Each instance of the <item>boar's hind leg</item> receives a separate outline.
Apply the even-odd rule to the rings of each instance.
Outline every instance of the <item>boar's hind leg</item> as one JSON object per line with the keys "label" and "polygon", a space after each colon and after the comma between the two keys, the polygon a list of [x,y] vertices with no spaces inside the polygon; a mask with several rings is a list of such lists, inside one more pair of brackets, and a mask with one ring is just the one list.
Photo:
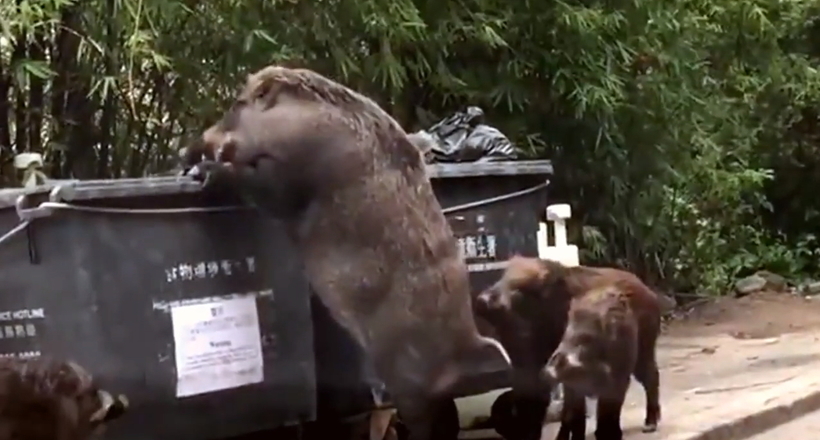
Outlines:
{"label": "boar's hind leg", "polygon": [[577,392],[568,387],[564,387],[564,399],[561,414],[561,424],[555,440],[583,440],[586,435],[586,401],[584,395]]}
{"label": "boar's hind leg", "polygon": [[638,358],[635,367],[634,376],[641,384],[645,390],[646,404],[646,411],[644,425],[641,432],[649,433],[657,430],[658,423],[661,417],[661,411],[659,399],[659,370],[657,364],[655,353],[655,338],[653,338],[650,345],[649,340],[644,346],[640,347]]}

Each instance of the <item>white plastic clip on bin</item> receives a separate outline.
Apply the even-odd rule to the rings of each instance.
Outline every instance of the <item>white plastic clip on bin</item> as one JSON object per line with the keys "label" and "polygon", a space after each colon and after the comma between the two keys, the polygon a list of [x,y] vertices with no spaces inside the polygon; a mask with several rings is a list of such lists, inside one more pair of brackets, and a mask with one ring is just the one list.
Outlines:
{"label": "white plastic clip on bin", "polygon": [[[556,261],[566,266],[579,266],[579,252],[577,246],[568,244],[567,239],[566,220],[571,218],[571,207],[567,204],[555,204],[547,207],[546,212],[546,218],[548,222],[553,223],[554,237],[554,245],[549,245],[548,223],[541,223],[538,233],[538,248],[539,258]],[[553,389],[552,401],[563,403],[562,387],[558,386]]]}
{"label": "white plastic clip on bin", "polygon": [[538,233],[538,248],[539,258],[543,259],[547,259],[559,262],[566,266],[579,266],[579,254],[577,246],[568,244],[567,239],[566,220],[571,218],[571,207],[567,204],[550,205],[546,209],[546,218],[549,223],[553,223],[554,237],[554,245],[549,245],[548,223],[541,223]]}
{"label": "white plastic clip on bin", "polygon": [[14,168],[23,172],[23,187],[30,188],[43,184],[46,180],[46,175],[42,172],[43,162],[42,154],[37,153],[22,153],[14,156]]}

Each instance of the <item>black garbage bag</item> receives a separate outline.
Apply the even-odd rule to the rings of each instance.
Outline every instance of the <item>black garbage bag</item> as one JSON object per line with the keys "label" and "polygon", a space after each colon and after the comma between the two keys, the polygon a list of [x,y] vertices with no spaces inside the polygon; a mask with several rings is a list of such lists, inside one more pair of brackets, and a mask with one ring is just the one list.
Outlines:
{"label": "black garbage bag", "polygon": [[413,134],[415,138],[420,139],[429,162],[472,162],[510,160],[515,160],[518,156],[516,149],[509,139],[499,130],[491,126],[481,123],[484,114],[481,108],[474,106],[470,106],[463,112],[459,112],[437,123],[430,128]]}

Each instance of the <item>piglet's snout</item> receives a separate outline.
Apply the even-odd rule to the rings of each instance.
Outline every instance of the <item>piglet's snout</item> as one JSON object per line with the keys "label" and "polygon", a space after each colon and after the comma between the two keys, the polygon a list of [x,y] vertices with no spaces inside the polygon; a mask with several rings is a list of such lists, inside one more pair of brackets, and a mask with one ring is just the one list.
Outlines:
{"label": "piglet's snout", "polygon": [[558,350],[551,356],[544,369],[546,376],[553,381],[561,381],[576,372],[581,370],[583,366],[578,357],[575,353]]}
{"label": "piglet's snout", "polygon": [[490,300],[490,296],[487,292],[483,292],[477,296],[475,300],[475,306],[480,309],[487,309],[489,305]]}
{"label": "piglet's snout", "polygon": [[478,311],[487,312],[497,310],[499,301],[498,300],[497,295],[490,291],[485,291],[480,294],[476,297],[475,306]]}

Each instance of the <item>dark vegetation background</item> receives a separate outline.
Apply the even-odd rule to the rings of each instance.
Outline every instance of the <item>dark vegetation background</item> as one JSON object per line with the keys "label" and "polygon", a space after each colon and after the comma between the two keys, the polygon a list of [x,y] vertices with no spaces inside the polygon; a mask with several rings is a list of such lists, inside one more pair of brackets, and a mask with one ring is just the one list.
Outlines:
{"label": "dark vegetation background", "polygon": [[557,171],[553,186],[553,199],[573,204],[573,240],[581,246],[584,262],[619,265],[637,272],[654,284],[681,291],[721,292],[736,277],[761,268],[792,277],[810,277],[818,271],[820,128],[818,124],[820,32],[817,1],[796,0],[518,0],[270,0],[266,1],[214,0],[9,0],[0,2],[0,186],[16,182],[12,156],[28,150],[45,154],[47,175],[54,178],[103,178],[147,175],[171,168],[177,147],[218,115],[248,73],[276,61],[318,70],[374,98],[410,130],[421,128],[469,104],[484,107],[488,122],[504,131],[532,156],[554,159]]}

